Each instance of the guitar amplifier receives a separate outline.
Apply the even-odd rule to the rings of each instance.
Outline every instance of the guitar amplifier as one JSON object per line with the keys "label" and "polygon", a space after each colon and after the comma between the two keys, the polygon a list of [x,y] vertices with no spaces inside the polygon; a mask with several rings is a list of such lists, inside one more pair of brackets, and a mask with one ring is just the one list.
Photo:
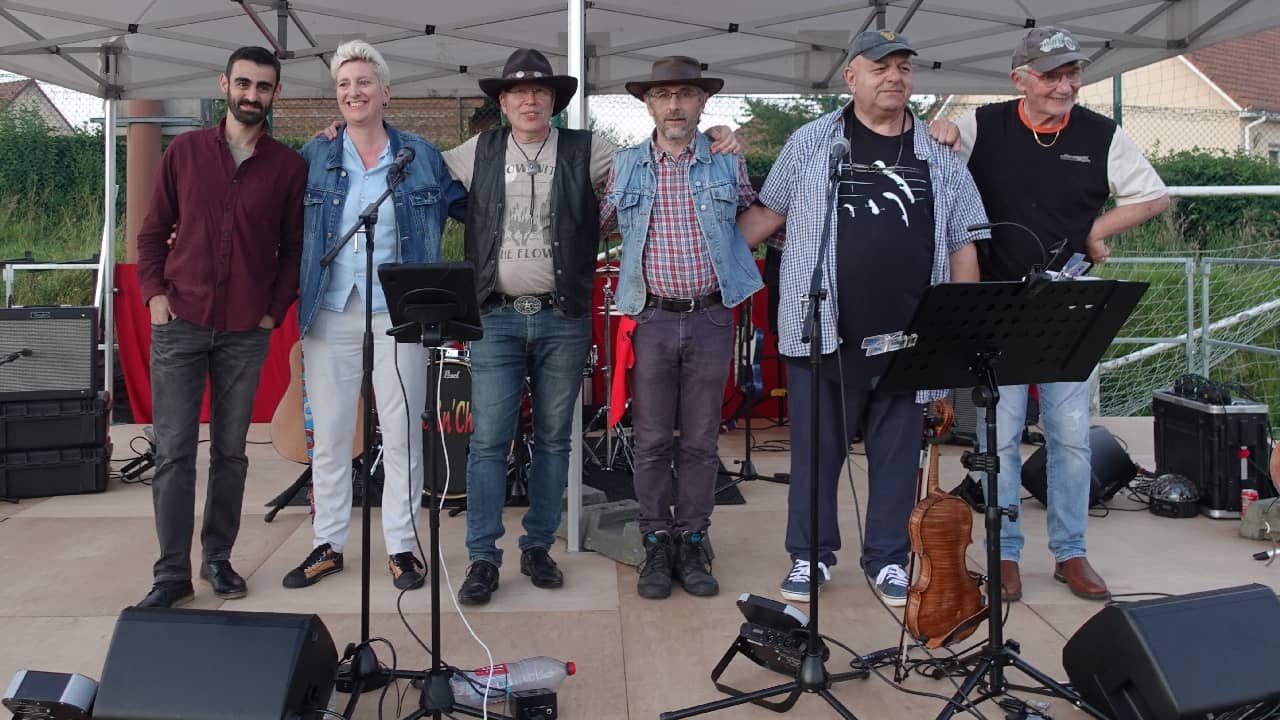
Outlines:
{"label": "guitar amplifier", "polygon": [[98,312],[96,307],[56,306],[35,306],[12,308],[0,308],[0,361],[9,360],[0,365],[0,402],[57,398],[94,398],[100,386],[95,358],[98,332]]}
{"label": "guitar amplifier", "polygon": [[[1274,497],[1277,493],[1265,472],[1270,451],[1268,432],[1268,409],[1265,404],[1233,400],[1228,404],[1210,404],[1162,390],[1153,392],[1155,462],[1159,473],[1175,473],[1184,475],[1198,487],[1202,513],[1214,518],[1238,518],[1240,514],[1240,490],[1242,475],[1258,489],[1260,498]],[[1240,458],[1241,448],[1246,448],[1250,456],[1242,463]]]}

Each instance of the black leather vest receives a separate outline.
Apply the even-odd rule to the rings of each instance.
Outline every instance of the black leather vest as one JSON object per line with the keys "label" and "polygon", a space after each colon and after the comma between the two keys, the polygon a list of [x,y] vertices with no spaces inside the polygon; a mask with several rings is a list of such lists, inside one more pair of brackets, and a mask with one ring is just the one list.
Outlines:
{"label": "black leather vest", "polygon": [[[558,306],[569,317],[581,317],[589,312],[599,238],[598,202],[590,182],[591,136],[589,131],[558,129],[556,171],[552,183],[551,204],[552,252]],[[477,141],[471,187],[469,193],[464,236],[466,256],[476,267],[478,296],[482,302],[493,292],[497,275],[498,249],[501,243],[505,200],[505,166],[509,128],[504,127],[484,132]]]}

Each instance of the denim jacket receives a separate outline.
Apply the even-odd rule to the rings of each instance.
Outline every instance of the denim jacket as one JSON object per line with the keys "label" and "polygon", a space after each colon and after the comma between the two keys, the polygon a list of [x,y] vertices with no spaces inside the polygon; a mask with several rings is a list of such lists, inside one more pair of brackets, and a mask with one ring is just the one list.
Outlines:
{"label": "denim jacket", "polygon": [[[712,154],[708,137],[700,132],[695,135],[694,159],[690,166],[690,187],[693,193],[698,222],[708,246],[709,253],[725,306],[735,307],[763,286],[758,269],[747,243],[737,228],[736,221],[739,200],[737,155]],[[629,315],[641,312],[645,308],[646,294],[642,260],[656,193],[657,180],[653,165],[652,139],[618,151],[615,156],[613,181],[607,199],[615,206],[622,239],[622,250],[617,298],[618,310]]]}
{"label": "denim jacket", "polygon": [[[404,179],[393,192],[398,243],[397,254],[400,262],[434,262],[440,259],[442,230],[448,215],[461,220],[466,204],[465,188],[449,175],[439,151],[419,136],[399,131],[384,122],[393,156],[403,147],[413,148],[415,154]],[[314,318],[329,275],[329,268],[321,268],[320,261],[349,228],[339,227],[348,186],[347,173],[342,166],[345,127],[333,141],[318,137],[310,141],[300,151],[308,166],[304,205],[303,247],[298,314],[300,334],[305,335]]]}

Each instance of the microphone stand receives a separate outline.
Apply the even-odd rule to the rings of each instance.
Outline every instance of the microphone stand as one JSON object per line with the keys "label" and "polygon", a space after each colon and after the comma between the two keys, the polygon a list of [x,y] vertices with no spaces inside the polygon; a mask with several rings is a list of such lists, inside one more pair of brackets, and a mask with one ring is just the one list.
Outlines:
{"label": "microphone stand", "polygon": [[327,268],[353,235],[363,232],[365,239],[364,323],[362,346],[361,396],[363,400],[363,446],[360,472],[362,529],[361,606],[360,644],[348,647],[338,671],[338,690],[354,694],[380,689],[390,679],[379,671],[376,656],[368,643],[370,619],[371,509],[370,499],[374,433],[372,384],[373,362],[373,344],[372,319],[374,230],[377,223],[380,205],[389,198],[403,179],[404,174],[393,167],[388,176],[387,189],[361,212],[357,221],[320,260],[320,268]]}
{"label": "microphone stand", "polygon": [[[819,403],[820,395],[819,382],[822,348],[821,305],[828,295],[823,286],[823,268],[831,234],[831,218],[837,195],[840,161],[849,150],[846,144],[842,153],[833,148],[829,182],[824,215],[823,230],[806,300],[808,305],[800,340],[809,344],[810,391],[809,530],[810,603],[805,653],[797,668],[796,679],[789,683],[738,694],[732,697],[681,710],[660,714],[661,720],[678,720],[752,702],[777,712],[788,711],[802,692],[814,693],[822,697],[841,718],[856,720],[855,716],[831,692],[832,683],[869,676],[866,670],[832,674],[826,670],[825,661],[829,654],[819,630],[819,596],[816,573],[820,572],[818,542]],[[791,693],[781,704],[770,703],[766,698]]]}

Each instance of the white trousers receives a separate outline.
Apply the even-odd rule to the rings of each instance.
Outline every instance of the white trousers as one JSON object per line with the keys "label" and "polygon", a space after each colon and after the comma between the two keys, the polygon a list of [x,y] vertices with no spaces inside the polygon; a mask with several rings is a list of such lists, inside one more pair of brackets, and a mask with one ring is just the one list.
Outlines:
{"label": "white trousers", "polygon": [[[349,537],[353,494],[351,454],[361,385],[364,306],[357,293],[351,293],[343,313],[319,309],[303,342],[306,391],[315,424],[312,472],[315,506],[313,546],[329,543],[335,551],[343,552]],[[414,526],[421,503],[423,483],[421,417],[425,404],[427,365],[425,349],[419,345],[397,342],[385,332],[390,326],[389,313],[374,313],[372,325],[374,348],[373,387],[383,443],[384,485],[381,512],[384,539],[388,555],[415,550]]]}

